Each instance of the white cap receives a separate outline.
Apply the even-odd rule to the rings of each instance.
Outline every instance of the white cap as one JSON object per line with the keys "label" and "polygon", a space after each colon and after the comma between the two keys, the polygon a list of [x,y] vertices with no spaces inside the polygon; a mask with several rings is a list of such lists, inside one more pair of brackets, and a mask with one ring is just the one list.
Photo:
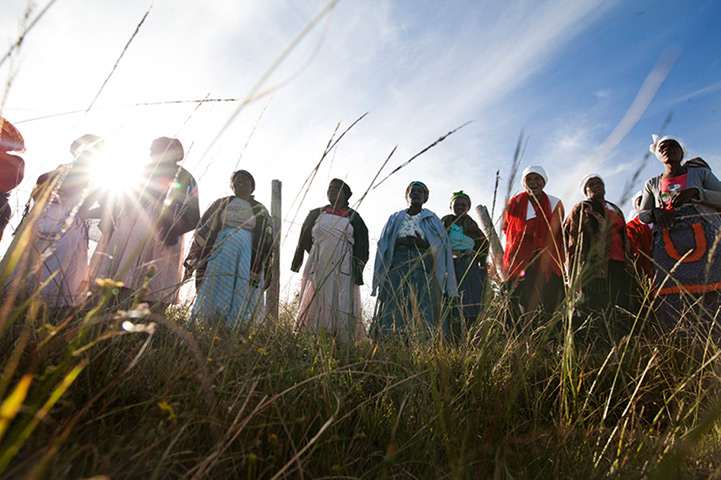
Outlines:
{"label": "white cap", "polygon": [[658,146],[665,141],[670,140],[676,142],[681,148],[683,153],[682,160],[686,157],[687,153],[687,148],[685,142],[679,137],[669,135],[662,137],[662,138],[655,134],[652,134],[653,143],[649,147],[649,151],[655,154],[660,160],[659,154],[657,150]]}
{"label": "white cap", "polygon": [[548,184],[548,178],[546,173],[543,167],[536,165],[532,165],[526,167],[522,173],[521,182],[523,187],[526,187],[525,179],[529,174],[533,173],[537,174],[543,178],[544,184]]}
{"label": "white cap", "polygon": [[597,178],[601,180],[604,184],[605,186],[605,183],[600,175],[595,173],[591,173],[582,178],[580,182],[580,187],[582,191],[582,192],[585,196],[586,184],[593,178]]}

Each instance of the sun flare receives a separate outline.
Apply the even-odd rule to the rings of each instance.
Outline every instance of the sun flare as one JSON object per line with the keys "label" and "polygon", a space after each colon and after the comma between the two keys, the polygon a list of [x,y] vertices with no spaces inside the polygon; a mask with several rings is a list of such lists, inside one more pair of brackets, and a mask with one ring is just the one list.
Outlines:
{"label": "sun flare", "polygon": [[122,193],[130,193],[142,184],[143,179],[142,174],[142,167],[148,161],[141,156],[135,155],[125,155],[120,152],[115,152],[107,149],[103,153],[96,158],[91,167],[91,181],[97,188],[115,195]]}

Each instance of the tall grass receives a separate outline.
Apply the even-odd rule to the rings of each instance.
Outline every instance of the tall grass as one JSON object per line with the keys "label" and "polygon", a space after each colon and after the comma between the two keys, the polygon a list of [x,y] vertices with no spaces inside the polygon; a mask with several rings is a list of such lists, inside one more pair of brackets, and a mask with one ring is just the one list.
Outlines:
{"label": "tall grass", "polygon": [[[104,281],[99,299],[88,309],[50,310],[34,295],[17,300],[20,280],[6,290],[0,317],[0,478],[368,478],[707,478],[721,473],[719,370],[719,347],[691,315],[682,320],[677,334],[657,334],[648,290],[642,292],[640,312],[616,312],[611,316],[578,317],[572,292],[550,318],[530,318],[526,330],[510,328],[506,319],[508,298],[500,293],[491,299],[480,319],[454,345],[415,337],[364,341],[356,346],[337,345],[331,337],[298,335],[292,330],[298,304],[282,305],[280,319],[244,329],[228,329],[221,324],[187,329],[187,308],[179,306],[160,316],[146,311],[137,296],[122,310],[108,307],[117,285]],[[2,278],[27,259],[30,229],[21,231],[7,258]],[[307,32],[307,28],[250,91],[226,125],[251,101],[276,88],[260,90],[272,71]],[[509,184],[513,183],[526,142],[520,134]],[[20,49],[24,33],[0,61],[0,65]],[[333,0],[309,26],[314,26],[336,4]],[[360,199],[378,185],[379,171]],[[25,29],[26,34],[53,2]],[[389,174],[410,164],[416,154]]]}
{"label": "tall grass", "polygon": [[[705,477],[719,469],[718,418],[720,414],[717,346],[706,337],[654,334],[651,317],[590,318],[574,331],[570,301],[545,324],[519,333],[505,327],[503,298],[497,296],[458,346],[415,338],[365,342],[354,347],[335,345],[331,339],[293,334],[291,326],[295,311],[286,310],[277,324],[268,323],[251,330],[230,330],[221,326],[185,331],[181,308],[174,317],[128,318],[136,313],[96,311],[57,318],[32,316],[33,305],[16,318],[0,339],[3,352],[0,429],[0,470],[3,478],[75,478],[105,475],[111,478],[402,478]],[[612,321],[627,321],[631,334],[618,335]]]}

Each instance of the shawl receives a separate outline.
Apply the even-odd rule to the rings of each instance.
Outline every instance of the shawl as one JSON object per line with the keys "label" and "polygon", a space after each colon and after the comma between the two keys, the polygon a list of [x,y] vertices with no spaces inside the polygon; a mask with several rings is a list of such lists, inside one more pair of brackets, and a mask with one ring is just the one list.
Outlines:
{"label": "shawl", "polygon": [[[193,241],[190,247],[189,253],[184,262],[188,275],[196,272],[196,289],[200,289],[207,267],[208,259],[215,248],[215,242],[223,226],[223,213],[226,207],[235,196],[228,196],[215,201],[202,216],[199,226],[195,231]],[[263,289],[267,289],[270,285],[271,275],[273,236],[273,231],[269,215],[265,207],[251,197],[249,201],[256,216],[256,224],[253,234],[251,264],[251,284],[257,287],[261,273],[265,273]]]}
{"label": "shawl", "polygon": [[[543,191],[539,203],[530,202],[536,214],[535,222],[528,222],[527,213],[530,197],[527,192],[523,192],[512,198],[508,203],[504,212],[503,229],[506,235],[506,248],[504,254],[504,269],[507,273],[509,279],[517,277],[536,257],[540,258],[540,270],[546,272],[546,281],[550,280],[551,272],[561,277],[563,264],[564,248],[562,230],[562,222],[564,214],[563,206],[560,199],[552,212],[551,203],[547,194]],[[529,223],[535,226],[529,229]]]}
{"label": "shawl", "polygon": [[482,263],[484,268],[489,248],[489,244],[485,236],[480,229],[477,224],[469,215],[465,214],[459,217],[451,214],[443,217],[441,220],[447,232],[454,223],[463,228],[463,233],[474,241],[474,250],[477,254],[478,261]]}
{"label": "shawl", "polygon": [[[598,278],[603,279],[608,278],[608,273],[613,232],[608,206],[623,220],[623,214],[619,207],[610,202],[606,201],[606,205],[598,201],[584,200],[573,207],[563,226],[565,240],[567,247],[567,264],[570,272],[575,268],[583,268],[585,280]],[[622,243],[626,268],[630,266],[632,257],[630,244],[625,228],[621,228],[619,233]]]}
{"label": "shawl", "polygon": [[[363,271],[368,260],[369,256],[369,243],[368,230],[360,215],[354,209],[348,208],[345,215],[349,217],[353,230],[354,244],[352,250],[352,269],[351,273],[356,285],[363,285]],[[292,263],[291,267],[291,271],[298,272],[303,262],[305,252],[310,252],[313,244],[312,233],[312,229],[320,214],[331,206],[330,205],[323,207],[311,210],[303,223],[298,243]]]}

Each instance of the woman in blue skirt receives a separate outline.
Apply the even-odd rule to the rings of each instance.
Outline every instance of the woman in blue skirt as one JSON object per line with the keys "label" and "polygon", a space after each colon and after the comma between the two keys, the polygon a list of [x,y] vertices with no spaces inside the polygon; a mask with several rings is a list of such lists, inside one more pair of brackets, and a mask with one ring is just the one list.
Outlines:
{"label": "woman in blue skirt", "polygon": [[397,334],[419,333],[423,336],[433,336],[440,331],[447,335],[448,329],[441,310],[442,295],[451,296],[457,295],[456,281],[453,264],[452,253],[445,229],[441,221],[432,211],[422,208],[429,195],[428,189],[422,182],[414,181],[406,188],[406,197],[409,207],[391,215],[384,228],[379,239],[374,271],[372,295],[378,296],[371,332],[376,337]]}

